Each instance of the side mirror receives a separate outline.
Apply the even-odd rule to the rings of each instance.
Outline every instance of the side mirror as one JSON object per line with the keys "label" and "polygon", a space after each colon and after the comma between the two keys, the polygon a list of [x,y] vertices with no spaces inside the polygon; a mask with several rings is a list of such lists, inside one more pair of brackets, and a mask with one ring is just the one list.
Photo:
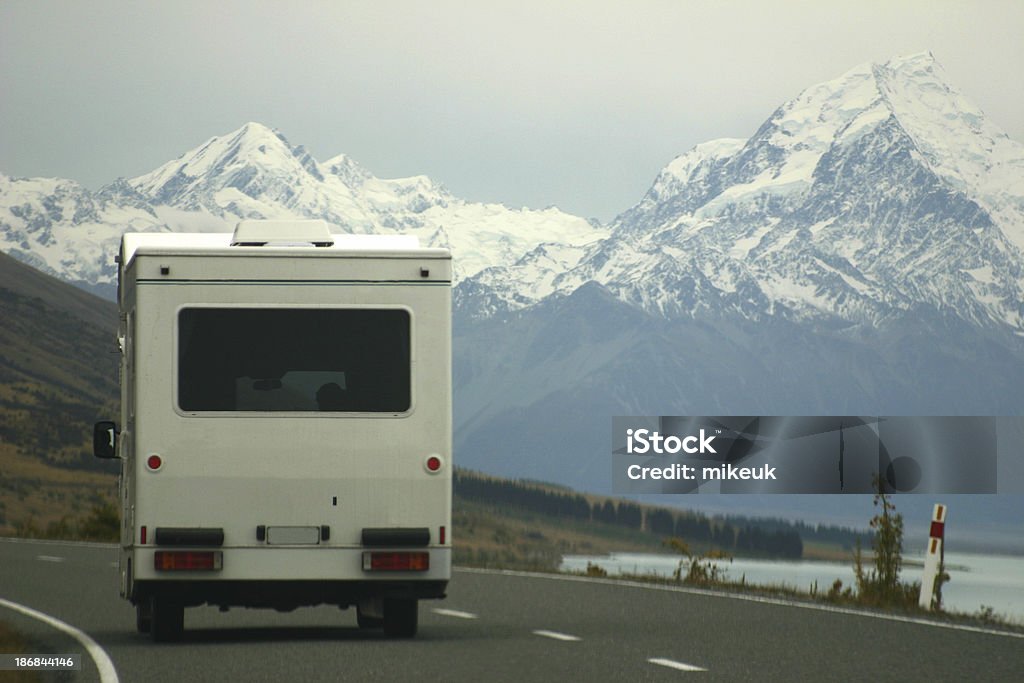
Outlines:
{"label": "side mirror", "polygon": [[112,459],[117,457],[116,450],[117,429],[116,424],[112,421],[101,421],[94,424],[93,439],[93,451],[95,457],[103,459]]}

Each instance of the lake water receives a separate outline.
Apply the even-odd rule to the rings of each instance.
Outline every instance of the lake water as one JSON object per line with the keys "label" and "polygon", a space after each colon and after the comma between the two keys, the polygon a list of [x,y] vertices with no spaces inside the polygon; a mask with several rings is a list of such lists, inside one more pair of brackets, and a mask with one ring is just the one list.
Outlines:
{"label": "lake water", "polygon": [[[945,560],[951,579],[943,588],[943,604],[947,609],[971,613],[979,611],[983,605],[993,607],[996,613],[1024,624],[1024,557],[946,553]],[[846,587],[855,585],[852,562],[844,564],[814,561],[791,562],[738,558],[731,561],[716,562],[726,573],[726,579],[738,581],[745,577],[746,583],[781,584],[807,592],[816,581],[819,593],[827,591],[838,577]],[[630,553],[614,553],[608,556],[564,556],[561,570],[585,572],[588,562],[602,567],[610,574],[649,574],[671,577],[679,562],[680,556]],[[905,560],[917,564],[905,565],[900,575],[903,581],[920,581],[923,556],[905,556]]]}

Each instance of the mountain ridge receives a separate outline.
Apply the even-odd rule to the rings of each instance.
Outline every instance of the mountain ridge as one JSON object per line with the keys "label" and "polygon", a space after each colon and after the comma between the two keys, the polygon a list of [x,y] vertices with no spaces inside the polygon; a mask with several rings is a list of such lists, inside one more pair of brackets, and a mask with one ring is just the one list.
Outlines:
{"label": "mountain ridge", "polygon": [[452,248],[459,254],[455,274],[458,281],[491,264],[509,262],[556,234],[562,241],[588,243],[607,234],[603,227],[553,208],[538,210],[468,202],[455,197],[442,185],[423,175],[388,180],[377,178],[343,153],[319,163],[300,145],[291,145],[281,132],[252,121],[226,135],[214,137],[148,173],[130,179],[122,178],[92,193],[73,181],[41,178],[20,179],[0,174],[0,249],[44,271],[90,288],[108,291],[116,276],[112,260],[122,231],[169,231],[230,232],[238,220],[253,218],[317,218],[327,221],[334,232],[414,234],[425,244]]}
{"label": "mountain ridge", "polygon": [[[0,179],[0,236],[4,250],[44,271],[109,291],[116,271],[104,255],[114,252],[120,229],[229,231],[237,218],[321,218],[342,232],[402,232],[416,234],[424,243],[454,248],[457,283],[473,279],[458,298],[476,316],[500,315],[595,280],[626,301],[660,315],[711,315],[730,310],[754,319],[779,314],[818,323],[876,324],[919,303],[953,308],[973,324],[1002,326],[1024,334],[1024,256],[1024,148],[995,127],[949,83],[930,52],[859,65],[832,80],[813,85],[776,109],[750,138],[704,142],[665,165],[644,197],[605,228],[551,209],[539,211],[466,203],[426,176],[379,180],[343,153],[320,163],[278,131],[252,121],[227,135],[213,137],[149,173],[117,181],[92,194],[72,181]],[[883,192],[866,192],[877,179],[890,184]],[[908,187],[918,195],[900,202],[899,194]]]}
{"label": "mountain ridge", "polygon": [[[511,266],[499,266],[474,276],[473,290],[489,302],[479,310],[510,310],[533,304],[554,291],[565,292],[592,280],[608,286],[622,299],[659,315],[711,315],[727,309],[754,319],[780,314],[818,324],[875,324],[919,304],[953,309],[975,325],[1003,327],[1019,335],[1024,329],[1021,305],[1024,261],[1017,237],[1024,229],[1024,191],[1015,195],[1005,188],[1024,188],[1024,147],[1010,140],[941,80],[941,69],[928,52],[881,65],[862,65],[835,79],[809,88],[778,108],[749,140],[724,139],[702,144],[668,163],[643,198],[612,221],[610,237],[587,247],[577,264],[553,278],[537,268],[530,253]],[[1004,159],[998,194],[967,195],[971,182],[949,184],[947,158],[956,154],[929,152],[937,161],[926,159],[918,140],[948,129],[955,121],[961,134],[947,142],[948,148],[989,146]],[[943,87],[953,103],[933,116],[941,125],[914,124],[924,132],[912,138],[900,118],[926,118],[907,104],[893,105],[902,91],[937,90]],[[892,82],[908,68],[922,80],[897,87]]]}

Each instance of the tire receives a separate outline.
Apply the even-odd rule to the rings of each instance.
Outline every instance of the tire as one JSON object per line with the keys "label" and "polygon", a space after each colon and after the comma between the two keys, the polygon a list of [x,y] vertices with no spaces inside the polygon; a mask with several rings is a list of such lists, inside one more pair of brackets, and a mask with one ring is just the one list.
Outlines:
{"label": "tire", "polygon": [[385,635],[394,638],[410,638],[416,635],[418,627],[418,602],[414,599],[388,599],[383,601],[383,624]]}
{"label": "tire", "polygon": [[141,600],[136,605],[136,625],[138,633],[149,634],[152,626],[152,606],[149,600]]}
{"label": "tire", "polygon": [[182,604],[164,597],[154,596],[151,599],[151,623],[150,634],[154,642],[173,642],[180,639],[183,631],[184,613],[184,608]]}

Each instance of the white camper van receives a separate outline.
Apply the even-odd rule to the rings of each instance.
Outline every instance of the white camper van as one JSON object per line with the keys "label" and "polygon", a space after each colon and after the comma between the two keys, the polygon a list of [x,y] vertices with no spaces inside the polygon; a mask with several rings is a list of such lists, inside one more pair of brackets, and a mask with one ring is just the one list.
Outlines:
{"label": "white camper van", "polygon": [[324,222],[242,221],[233,234],[128,233],[123,236],[119,258],[121,377],[121,423],[98,422],[93,436],[96,456],[121,459],[121,595],[136,605],[138,629],[159,641],[176,639],[182,633],[185,606],[260,607],[288,610],[307,605],[355,606],[360,628],[382,627],[388,635],[409,637],[417,631],[418,599],[444,598],[451,567],[451,256],[446,249],[421,248],[414,237],[332,235]]}

